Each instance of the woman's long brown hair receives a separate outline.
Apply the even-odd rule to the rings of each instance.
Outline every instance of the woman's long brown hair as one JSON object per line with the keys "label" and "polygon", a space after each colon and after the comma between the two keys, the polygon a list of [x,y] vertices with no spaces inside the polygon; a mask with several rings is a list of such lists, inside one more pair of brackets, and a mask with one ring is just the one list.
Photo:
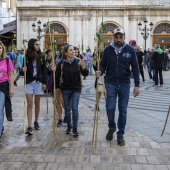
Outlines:
{"label": "woman's long brown hair", "polygon": [[6,56],[6,49],[3,43],[1,42],[3,41],[0,41],[0,45],[2,46],[3,53],[2,51],[2,56],[0,56],[1,59],[3,57]]}

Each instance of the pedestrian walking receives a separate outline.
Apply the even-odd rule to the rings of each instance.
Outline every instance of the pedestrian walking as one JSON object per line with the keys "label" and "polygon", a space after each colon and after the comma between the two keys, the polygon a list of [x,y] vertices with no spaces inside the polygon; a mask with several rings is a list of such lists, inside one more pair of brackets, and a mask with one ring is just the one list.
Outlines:
{"label": "pedestrian walking", "polygon": [[140,46],[137,46],[136,51],[136,53],[138,61],[140,72],[140,73],[142,77],[143,82],[145,82],[144,73],[143,67],[144,65],[144,54],[141,50]]}
{"label": "pedestrian walking", "polygon": [[52,83],[52,79],[53,75],[51,74],[53,74],[51,70],[52,58],[52,50],[50,49],[49,48],[46,52],[46,59],[45,63],[46,61],[47,73],[47,86],[45,91],[43,92],[46,93],[52,93],[52,89],[53,91],[52,87],[53,87]]}
{"label": "pedestrian walking", "polygon": [[155,45],[155,50],[152,55],[152,60],[154,65],[155,77],[155,84],[152,86],[156,86],[157,88],[158,84],[158,73],[159,75],[160,87],[164,86],[163,85],[163,76],[162,72],[163,68],[164,57],[164,53],[160,47],[160,45],[158,44]]}
{"label": "pedestrian walking", "polygon": [[12,121],[12,114],[11,97],[12,97],[14,93],[13,86],[14,86],[13,83],[14,82],[13,77],[13,72],[14,70],[13,65],[11,59],[7,56],[5,47],[1,41],[0,44],[0,146],[1,144],[1,138],[3,133],[4,127],[3,129],[4,115],[4,107],[5,107],[7,119],[8,121]]}
{"label": "pedestrian walking", "polygon": [[34,128],[35,130],[39,130],[40,128],[38,121],[40,109],[40,97],[43,93],[46,88],[47,78],[47,70],[45,60],[42,53],[40,49],[40,43],[38,39],[30,39],[28,43],[28,48],[26,52],[26,55],[25,60],[26,66],[23,67],[23,71],[26,72],[26,91],[27,107],[28,127],[26,133],[26,134],[31,135],[33,135],[32,120],[33,99],[34,96],[35,110],[35,115]]}
{"label": "pedestrian walking", "polygon": [[[64,120],[63,121],[62,114],[62,110],[64,107],[64,103],[60,88],[57,88],[56,91],[56,100],[57,102],[56,107],[58,115],[59,120],[57,124],[57,128],[58,127],[62,126],[63,123],[67,123],[66,118],[66,116],[64,116]],[[64,47],[68,45],[68,43],[63,43],[60,48],[60,51],[59,56],[56,57],[56,67],[57,69],[58,65],[61,60],[63,56],[63,53]]]}
{"label": "pedestrian walking", "polygon": [[14,81],[14,85],[17,86],[17,82],[21,76],[24,76],[24,74],[22,70],[24,57],[24,48],[21,48],[20,52],[17,57],[17,64],[19,72],[16,77]]}
{"label": "pedestrian walking", "polygon": [[56,74],[56,88],[58,89],[60,88],[63,97],[65,108],[65,114],[67,122],[67,127],[66,134],[70,134],[71,132],[72,125],[71,120],[71,111],[72,109],[73,129],[73,134],[76,138],[79,134],[77,130],[78,120],[79,115],[78,108],[81,90],[82,84],[81,77],[81,73],[84,77],[88,75],[88,71],[83,60],[81,60],[76,57],[75,58],[75,53],[74,49],[72,45],[68,45],[64,47],[63,56],[62,60],[59,63],[57,67]]}
{"label": "pedestrian walking", "polygon": [[116,132],[116,128],[115,115],[117,96],[118,98],[118,102],[119,116],[117,125],[118,129],[117,134],[117,143],[121,146],[125,144],[125,141],[123,136],[125,132],[126,121],[127,117],[127,110],[129,98],[130,88],[130,78],[131,74],[130,67],[131,65],[134,77],[134,86],[133,93],[134,97],[138,96],[139,94],[139,69],[136,54],[133,48],[124,42],[125,40],[125,33],[123,29],[121,28],[116,28],[114,31],[114,41],[108,46],[104,49],[103,55],[101,60],[100,65],[99,71],[96,72],[96,77],[99,78],[102,74],[106,72],[106,95],[107,93],[106,102],[106,109],[108,118],[108,122],[109,130],[106,136],[106,140],[111,141],[113,138],[113,133]]}
{"label": "pedestrian walking", "polygon": [[148,58],[148,73],[150,78],[150,82],[154,82],[155,80],[155,75],[153,62],[152,57],[153,53],[155,50],[154,46],[153,48],[152,46],[151,51]]}

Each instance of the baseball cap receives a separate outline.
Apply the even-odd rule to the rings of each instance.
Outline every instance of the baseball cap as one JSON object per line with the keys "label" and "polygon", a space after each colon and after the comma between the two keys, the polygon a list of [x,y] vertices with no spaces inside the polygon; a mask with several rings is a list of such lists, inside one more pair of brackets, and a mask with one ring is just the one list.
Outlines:
{"label": "baseball cap", "polygon": [[116,28],[114,31],[114,35],[118,33],[121,33],[119,34],[125,35],[125,31],[121,28]]}

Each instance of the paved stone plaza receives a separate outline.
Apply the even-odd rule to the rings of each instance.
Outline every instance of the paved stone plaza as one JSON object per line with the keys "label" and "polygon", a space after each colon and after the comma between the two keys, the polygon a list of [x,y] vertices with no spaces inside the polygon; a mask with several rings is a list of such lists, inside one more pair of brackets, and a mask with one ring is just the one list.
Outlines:
{"label": "paved stone plaza", "polygon": [[[4,135],[2,138],[2,145],[0,148],[0,170],[29,170],[96,170],[166,170],[170,169],[170,120],[169,120],[163,137],[160,136],[165,120],[170,100],[170,72],[163,72],[165,81],[164,87],[160,88],[151,87],[153,83],[147,81],[141,84],[141,93],[139,97],[135,98],[131,94],[129,103],[127,127],[125,137],[126,145],[122,147],[118,146],[116,142],[116,134],[114,134],[114,138],[111,142],[105,141],[106,134],[108,130],[106,113],[105,108],[104,97],[101,98],[100,107],[100,114],[98,132],[98,140],[96,148],[92,148],[91,145],[93,125],[95,96],[94,85],[94,76],[87,77],[87,80],[83,80],[83,88],[79,108],[80,114],[78,131],[80,132],[79,138],[74,138],[73,136],[65,134],[66,126],[57,128],[57,135],[53,134],[52,129],[52,113],[53,115],[52,100],[49,96],[49,115],[46,114],[46,98],[44,95],[41,100],[41,109],[39,122],[42,130],[34,131],[34,136],[28,136],[23,133],[23,117],[24,113],[23,94],[23,77],[18,81],[18,85],[15,89],[15,94],[12,100],[13,104],[13,122],[7,122],[5,117],[5,128]],[[146,70],[144,75],[147,75]]]}

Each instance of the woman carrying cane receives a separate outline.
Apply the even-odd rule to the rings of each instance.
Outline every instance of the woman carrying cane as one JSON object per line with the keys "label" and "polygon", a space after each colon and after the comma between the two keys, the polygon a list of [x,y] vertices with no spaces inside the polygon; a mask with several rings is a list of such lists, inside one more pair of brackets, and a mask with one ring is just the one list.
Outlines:
{"label": "woman carrying cane", "polygon": [[32,120],[32,116],[33,100],[33,96],[35,96],[34,102],[35,104],[35,115],[34,128],[35,130],[39,130],[40,128],[38,121],[40,109],[40,97],[43,92],[46,88],[47,78],[47,70],[45,60],[40,49],[40,43],[38,39],[30,39],[28,43],[28,48],[26,52],[26,59],[25,57],[26,62],[26,66],[24,66],[23,71],[26,72],[26,90],[27,108],[28,126],[27,130],[25,134],[32,135],[33,135]]}
{"label": "woman carrying cane", "polygon": [[56,74],[56,88],[58,89],[60,88],[64,101],[65,107],[65,114],[67,122],[67,127],[66,134],[70,134],[72,126],[71,121],[71,111],[72,109],[73,129],[73,134],[76,138],[79,134],[77,130],[78,120],[79,115],[78,111],[78,107],[80,96],[82,84],[81,79],[81,74],[86,77],[88,74],[88,70],[87,70],[83,60],[81,60],[75,57],[75,51],[72,45],[68,45],[64,47],[62,60],[60,61],[57,67]]}

